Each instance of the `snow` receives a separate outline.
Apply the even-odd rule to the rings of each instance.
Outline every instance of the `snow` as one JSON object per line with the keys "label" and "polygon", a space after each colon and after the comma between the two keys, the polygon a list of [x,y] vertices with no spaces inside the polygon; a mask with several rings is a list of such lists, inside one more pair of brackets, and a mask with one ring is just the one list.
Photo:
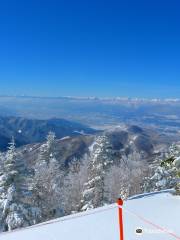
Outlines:
{"label": "snow", "polygon": [[176,196],[173,196],[169,193],[162,193],[158,194],[150,196],[150,195],[143,198],[138,199],[130,200],[125,203],[125,232],[129,237],[133,237],[133,233],[136,227],[141,227],[144,231],[143,236],[143,240],[157,239],[158,240],[168,240],[175,239],[174,237],[166,233],[161,231],[157,228],[143,221],[134,215],[134,213],[140,216],[157,225],[166,229],[166,231],[172,232],[180,237],[179,217],[180,211],[180,197]]}
{"label": "snow", "polygon": [[168,193],[175,194],[176,190],[175,192],[175,189],[165,189],[167,190],[156,191],[148,193],[144,193],[136,195],[132,195],[134,196],[128,198],[128,200],[138,199],[141,198],[150,196],[151,197],[154,195]]}
{"label": "snow", "polygon": [[60,139],[61,141],[65,140],[70,139],[70,136],[66,136]]}
{"label": "snow", "polygon": [[96,141],[94,141],[89,147],[89,152],[92,153],[94,146],[96,143]]}
{"label": "snow", "polygon": [[[17,230],[10,233],[2,233],[0,236],[0,240],[56,240],[60,239],[69,240],[73,239],[76,240],[108,240],[112,239],[117,240],[119,239],[118,226],[118,212],[117,205],[113,204],[108,206],[73,215],[44,223],[20,230]],[[180,233],[179,221],[180,207],[180,197],[171,195],[169,192],[161,192],[160,194],[156,193],[157,194],[140,195],[139,199],[137,195],[135,199],[127,200],[124,204],[123,210],[124,216],[124,229],[125,239],[136,240],[136,239],[151,240],[168,240],[179,239]],[[139,218],[139,216],[157,225],[166,229],[165,231],[173,232],[173,234],[165,232]],[[144,232],[138,235],[134,232],[137,228],[141,228]]]}
{"label": "snow", "polygon": [[82,130],[80,131],[76,130],[72,132],[83,135],[86,135],[84,131]]}

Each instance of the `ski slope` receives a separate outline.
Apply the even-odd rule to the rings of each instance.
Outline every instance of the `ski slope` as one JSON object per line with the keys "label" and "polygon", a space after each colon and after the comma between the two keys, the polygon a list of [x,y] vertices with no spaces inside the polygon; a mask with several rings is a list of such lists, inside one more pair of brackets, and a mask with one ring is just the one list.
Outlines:
{"label": "ski slope", "polygon": [[[118,213],[118,209],[116,204],[115,204],[82,213],[71,215],[67,217],[61,218],[41,224],[8,233],[4,233],[0,234],[0,240],[73,240],[119,240]],[[167,240],[180,239],[180,197],[174,196],[167,192],[161,192],[163,193],[141,196],[136,196],[135,199],[127,200],[124,204],[123,208],[124,228],[124,236],[125,240],[134,240],[138,239],[147,240]],[[137,235],[134,231],[138,228],[142,228],[143,232],[141,235]]]}

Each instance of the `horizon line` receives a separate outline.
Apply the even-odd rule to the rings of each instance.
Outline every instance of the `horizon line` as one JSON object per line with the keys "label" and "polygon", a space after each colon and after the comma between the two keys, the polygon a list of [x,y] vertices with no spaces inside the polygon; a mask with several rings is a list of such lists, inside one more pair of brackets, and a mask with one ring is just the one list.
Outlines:
{"label": "horizon line", "polygon": [[49,99],[69,99],[86,100],[110,100],[131,101],[132,100],[136,101],[140,100],[149,101],[180,101],[180,98],[170,97],[165,98],[167,97],[162,98],[154,97],[150,98],[146,97],[137,97],[119,96],[110,97],[108,96],[103,97],[97,96],[77,96],[79,95],[71,96],[49,96],[31,95],[16,95],[0,94],[0,98],[6,97],[19,98],[32,98]]}

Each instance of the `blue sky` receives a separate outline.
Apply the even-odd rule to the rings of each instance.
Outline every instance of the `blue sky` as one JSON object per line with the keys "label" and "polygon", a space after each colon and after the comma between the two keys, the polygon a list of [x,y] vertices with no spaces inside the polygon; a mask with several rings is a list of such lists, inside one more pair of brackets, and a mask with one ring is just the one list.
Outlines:
{"label": "blue sky", "polygon": [[149,1],[140,0],[112,1],[92,0],[73,1],[63,0],[37,0],[25,1],[7,0],[0,3],[0,94],[18,94],[49,96],[64,96],[68,95],[79,96],[88,96],[92,95],[101,96],[159,97],[180,97],[180,1],[153,0]]}

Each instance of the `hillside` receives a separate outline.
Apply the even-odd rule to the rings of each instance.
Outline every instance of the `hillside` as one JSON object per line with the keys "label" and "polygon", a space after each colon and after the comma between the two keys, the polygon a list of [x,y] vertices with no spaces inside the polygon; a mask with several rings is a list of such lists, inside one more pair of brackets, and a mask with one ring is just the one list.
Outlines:
{"label": "hillside", "polygon": [[[143,152],[143,160],[149,162],[153,161],[155,156],[159,154],[162,150],[166,149],[168,145],[167,140],[166,142],[167,137],[159,135],[157,132],[148,130],[137,126],[131,125],[133,126],[119,127],[113,128],[109,130],[103,132],[107,137],[112,146],[113,153],[114,159],[120,159],[123,153],[124,154],[128,155],[136,151],[137,153]],[[56,140],[56,157],[61,164],[65,165],[65,166],[75,158],[79,159],[83,159],[84,155],[90,153],[91,147],[97,135],[101,135],[103,133],[97,133],[94,135],[84,135],[68,137]],[[42,143],[36,143],[24,146],[18,149],[21,154],[22,158],[26,160],[29,165],[34,165],[37,159]]]}
{"label": "hillside", "polygon": [[[108,206],[78,214],[75,214],[67,217],[61,218],[31,227],[9,233],[4,233],[0,235],[1,240],[54,240],[61,239],[72,240],[70,239],[79,240],[107,240],[112,239],[117,240],[119,239],[118,216],[117,204],[113,204]],[[163,192],[154,195],[142,196],[138,198],[126,201],[123,208],[124,214],[124,233],[125,239],[161,240],[167,240],[180,239],[179,217],[180,207],[180,197],[174,196],[167,192]],[[135,232],[136,228],[142,228],[143,234],[138,236]]]}
{"label": "hillside", "polygon": [[17,117],[0,117],[0,150],[4,150],[7,148],[8,144],[11,140],[12,136],[14,136],[16,143],[17,146],[21,146],[26,144],[45,141],[47,135],[49,131],[51,131],[55,132],[57,138],[62,138],[66,136],[76,136],[84,134],[93,134],[97,131],[85,125],[76,122],[64,120],[65,119],[55,119],[43,120],[29,119]]}
{"label": "hillside", "polygon": [[[118,196],[122,196],[125,199],[133,195],[145,192],[174,188],[179,192],[178,178],[179,174],[178,161],[180,154],[180,145],[173,145],[168,149],[165,142],[164,143],[157,133],[149,132],[144,129],[137,126],[121,126],[93,135],[83,135],[72,137],[67,136],[57,140],[53,132],[49,133],[45,142],[32,144],[16,148],[15,143],[12,138],[8,151],[0,155],[0,186],[1,190],[0,199],[0,225],[1,231],[10,231],[17,228],[25,227],[57,218],[69,215],[75,212],[79,212],[96,208],[110,204],[115,202]],[[171,163],[173,171],[169,171],[167,167],[170,166]]]}

